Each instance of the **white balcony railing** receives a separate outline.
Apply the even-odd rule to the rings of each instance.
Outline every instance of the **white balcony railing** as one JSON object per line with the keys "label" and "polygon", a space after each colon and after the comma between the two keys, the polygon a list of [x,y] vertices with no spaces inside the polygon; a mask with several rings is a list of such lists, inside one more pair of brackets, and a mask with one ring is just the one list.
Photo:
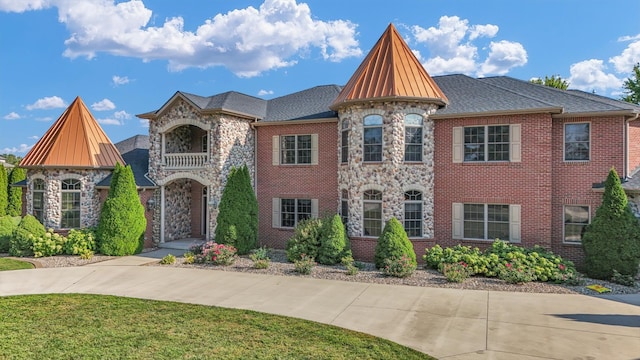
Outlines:
{"label": "white balcony railing", "polygon": [[203,167],[208,161],[208,153],[172,153],[170,154],[165,154],[163,163],[165,168],[170,169],[190,169]]}

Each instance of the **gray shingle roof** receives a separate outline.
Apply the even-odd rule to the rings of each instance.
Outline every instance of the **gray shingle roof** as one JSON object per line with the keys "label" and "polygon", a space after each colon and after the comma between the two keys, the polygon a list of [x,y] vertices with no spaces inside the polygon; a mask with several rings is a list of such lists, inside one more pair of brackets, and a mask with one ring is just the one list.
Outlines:
{"label": "gray shingle roof", "polygon": [[126,153],[135,149],[149,149],[150,146],[149,137],[148,135],[136,135],[131,137],[114,144],[117,150],[122,154]]}
{"label": "gray shingle roof", "polygon": [[[137,187],[150,188],[155,188],[156,184],[149,179],[146,175],[148,173],[149,161],[149,150],[137,148],[121,155],[124,161],[131,166],[135,181]],[[99,182],[96,186],[99,187],[109,187],[113,174],[109,174],[106,178]]]}
{"label": "gray shingle roof", "polygon": [[273,99],[268,101],[267,113],[263,121],[283,121],[290,120],[319,119],[337,117],[337,113],[329,108],[340,92],[341,87],[336,85],[327,85],[323,86],[318,86],[291,94]]}
{"label": "gray shingle roof", "polygon": [[200,96],[183,92],[179,92],[202,110],[225,110],[253,116],[259,118],[264,118],[266,112],[267,104],[266,100],[261,99],[234,91],[227,92],[207,97]]}

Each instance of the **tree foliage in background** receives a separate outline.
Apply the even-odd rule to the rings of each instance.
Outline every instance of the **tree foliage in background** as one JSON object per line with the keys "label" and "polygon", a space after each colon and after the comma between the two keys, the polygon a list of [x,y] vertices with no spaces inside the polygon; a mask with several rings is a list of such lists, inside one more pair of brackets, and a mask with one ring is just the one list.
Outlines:
{"label": "tree foliage in background", "polygon": [[0,216],[6,215],[7,208],[8,202],[8,192],[7,194],[8,186],[8,179],[7,172],[4,165],[0,165]]}
{"label": "tree foliage in background", "polygon": [[5,161],[9,164],[16,165],[20,162],[22,158],[13,154],[1,154],[0,156],[4,157]]}
{"label": "tree foliage in background", "polygon": [[540,78],[530,80],[531,83],[552,87],[560,89],[565,90],[568,88],[569,84],[566,80],[562,79],[559,75],[553,75],[550,77],[546,76],[545,75],[544,80]]}
{"label": "tree foliage in background", "polygon": [[251,183],[251,179],[248,168],[245,164],[242,168],[232,168],[229,174],[219,205],[219,211],[217,217],[217,226],[215,232],[215,241],[218,243],[232,245],[238,250],[238,254],[247,254],[251,250],[257,247],[258,225],[258,203]]}
{"label": "tree foliage in background", "polygon": [[631,103],[635,104],[640,105],[640,63],[637,63],[633,68],[633,72],[632,77],[627,78],[623,84],[624,91],[626,95],[621,98],[621,100]]}
{"label": "tree foliage in background", "polygon": [[8,203],[6,213],[11,216],[22,216],[22,187],[11,186],[11,185],[23,180],[26,178],[26,172],[24,168],[14,167],[11,172],[8,179]]}
{"label": "tree foliage in background", "polygon": [[138,253],[142,250],[146,225],[145,210],[139,199],[132,170],[129,164],[125,167],[118,163],[114,170],[108,195],[103,205],[96,233],[99,252],[106,255],[124,256]]}
{"label": "tree foliage in background", "polygon": [[615,270],[621,274],[634,276],[637,274],[640,261],[640,224],[633,214],[617,173],[612,167],[606,180],[602,203],[597,210],[592,222],[588,225],[582,238],[582,242],[585,254],[585,272],[591,278],[610,280]]}

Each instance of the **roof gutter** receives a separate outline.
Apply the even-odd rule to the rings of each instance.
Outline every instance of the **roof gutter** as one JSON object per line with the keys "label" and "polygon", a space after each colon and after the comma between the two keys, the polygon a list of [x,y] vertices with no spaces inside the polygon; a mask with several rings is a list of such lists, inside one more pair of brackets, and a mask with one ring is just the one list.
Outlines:
{"label": "roof gutter", "polygon": [[444,114],[440,114],[436,113],[430,116],[433,120],[442,119],[451,119],[464,118],[486,116],[495,116],[512,115],[529,114],[550,113],[554,116],[553,114],[560,114],[564,111],[562,107],[550,107],[548,108],[540,108],[521,110],[504,110],[498,111],[478,112],[460,113]]}
{"label": "roof gutter", "polygon": [[620,116],[631,117],[635,119],[638,118],[638,113],[632,110],[618,110],[614,111],[610,111],[590,112],[567,112],[552,116],[555,118],[570,118],[580,117],[603,116]]}

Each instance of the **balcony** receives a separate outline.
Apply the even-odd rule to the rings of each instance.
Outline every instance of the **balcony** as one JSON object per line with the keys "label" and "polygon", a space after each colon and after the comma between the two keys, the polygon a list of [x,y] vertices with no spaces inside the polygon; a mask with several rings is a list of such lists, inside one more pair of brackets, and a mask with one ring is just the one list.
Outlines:
{"label": "balcony", "polygon": [[201,153],[175,153],[165,154],[163,157],[163,164],[166,169],[192,169],[204,167],[208,162],[208,154],[200,152]]}

